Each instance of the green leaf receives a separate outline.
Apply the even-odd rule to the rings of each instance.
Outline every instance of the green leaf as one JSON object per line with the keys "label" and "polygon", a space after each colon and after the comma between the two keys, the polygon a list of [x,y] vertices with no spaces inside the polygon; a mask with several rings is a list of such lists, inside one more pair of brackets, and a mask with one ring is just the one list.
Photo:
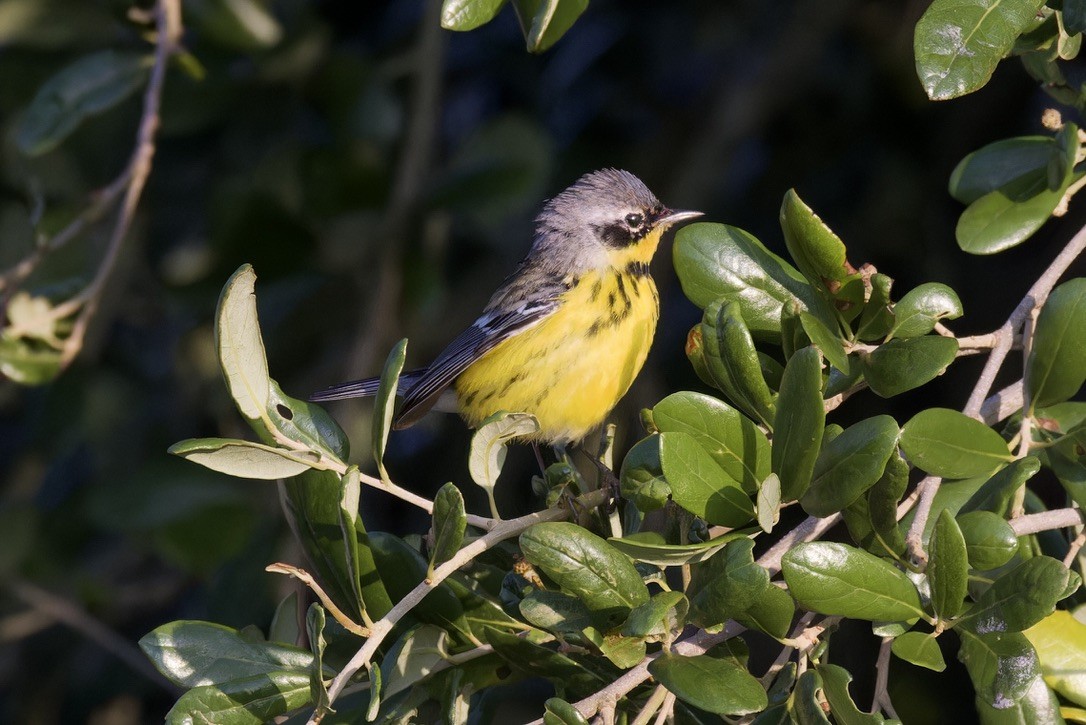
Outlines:
{"label": "green leaf", "polygon": [[946,100],[973,92],[987,83],[999,61],[1011,51],[1018,36],[1028,28],[1044,0],[934,0],[917,23],[914,38],[914,51],[918,76],[929,98],[933,100]]}
{"label": "green leaf", "polygon": [[660,461],[660,442],[658,434],[653,434],[635,444],[626,455],[620,470],[620,491],[623,497],[633,501],[639,510],[646,513],[664,507],[671,495],[671,488],[664,476]]}
{"label": "green leaf", "polygon": [[958,657],[966,666],[978,698],[999,709],[1005,709],[1025,695],[1039,674],[1039,662],[1032,646],[1023,634],[1016,632],[995,632],[976,634],[966,629],[960,629],[961,641]]}
{"label": "green leaf", "polygon": [[1058,560],[1045,556],[1037,556],[1023,562],[996,580],[960,620],[964,625],[980,634],[996,632],[1020,632],[1031,627],[1054,611],[1056,602],[1068,595],[1066,590],[1071,574]]}
{"label": "green leaf", "polygon": [[189,725],[193,723],[222,723],[230,725],[261,725],[287,713],[311,703],[309,674],[304,672],[279,672],[273,671],[260,675],[236,679],[226,682],[196,687],[182,695],[167,714],[165,722],[171,725]]}
{"label": "green leaf", "polygon": [[803,495],[811,481],[825,425],[825,413],[822,397],[821,357],[817,349],[809,346],[797,352],[787,363],[777,402],[777,410],[774,420],[774,438],[771,453],[772,469],[780,478],[783,501],[792,501]]}
{"label": "green leaf", "polygon": [[866,552],[838,543],[813,542],[798,544],[782,558],[782,570],[792,596],[800,605],[823,614],[838,615],[872,621],[914,620],[923,615],[916,589],[904,574],[885,561]]}
{"label": "green leaf", "polygon": [[448,482],[435,495],[432,519],[432,526],[434,541],[431,553],[430,570],[451,559],[461,547],[465,534],[467,520],[463,496],[455,484]]}
{"label": "green leaf", "polygon": [[469,472],[475,483],[486,490],[489,496],[493,501],[493,491],[507,455],[507,444],[510,440],[538,432],[540,426],[534,416],[526,413],[516,413],[498,412],[485,420],[478,428],[472,437],[469,459]]}
{"label": "green leaf", "polygon": [[306,619],[307,633],[311,649],[314,655],[314,666],[310,673],[310,697],[319,716],[330,711],[330,704],[328,691],[324,681],[323,664],[324,651],[327,645],[324,635],[326,617],[325,610],[317,603],[313,601],[308,610]]}
{"label": "green leaf", "polygon": [[551,681],[560,697],[577,700],[608,685],[609,681],[569,657],[536,644],[516,635],[489,628],[485,631],[485,639],[508,666],[514,670],[531,676],[544,677]]}
{"label": "green leaf", "polygon": [[998,190],[988,193],[968,206],[959,219],[955,233],[960,249],[972,254],[989,255],[1004,251],[1025,241],[1049,219],[1063,197],[1071,177],[1055,188],[1049,188],[1044,177],[1025,177]]}
{"label": "green leaf", "polygon": [[382,686],[382,697],[386,700],[397,693],[413,686],[431,674],[435,668],[446,662],[449,657],[449,634],[442,628],[430,624],[418,626],[409,630],[395,643],[382,660],[380,666]]}
{"label": "green leaf", "polygon": [[990,477],[960,506],[959,513],[966,513],[982,510],[995,513],[1002,517],[1009,516],[1016,493],[1022,486],[1040,470],[1040,462],[1035,456],[1029,456],[1016,460]]}
{"label": "green leaf", "polygon": [[667,544],[663,536],[656,532],[647,531],[632,534],[622,538],[611,538],[607,541],[617,549],[636,561],[663,567],[697,563],[707,559],[725,547],[729,542],[745,535],[742,531],[733,531],[707,541],[678,545]]}
{"label": "green leaf", "polygon": [[759,630],[779,640],[786,638],[790,630],[795,613],[795,604],[791,596],[784,590],[776,586],[771,585],[763,590],[754,600],[753,604],[744,612],[737,616],[737,621],[750,628]]}
{"label": "green leaf", "polygon": [[731,226],[709,223],[693,223],[685,226],[676,233],[673,255],[675,268],[685,295],[702,310],[721,297],[740,303],[742,318],[754,336],[775,339],[779,336],[782,308],[795,306],[814,313],[825,321],[833,319],[833,314],[802,275],[784,260],[769,251],[749,233]]}
{"label": "green leaf", "polygon": [[181,620],[162,625],[140,639],[139,646],[160,672],[179,687],[192,688],[207,685],[220,685],[231,681],[278,672],[294,672],[303,675],[307,692],[309,684],[309,672],[314,662],[313,653],[300,648],[272,642],[252,642],[243,638],[237,630],[221,625],[208,622]]}
{"label": "green leaf", "polygon": [[1086,380],[1086,278],[1079,277],[1065,282],[1055,288],[1042,308],[1038,318],[1026,368],[1026,379],[1030,397],[1031,410],[1067,400],[1076,394]]}
{"label": "green leaf", "polygon": [[[360,517],[361,483],[358,467],[351,465],[342,478],[342,488],[340,497],[339,526],[343,539],[347,580],[350,584],[358,614],[368,613],[363,588],[363,582],[380,579],[376,574],[376,569],[370,550],[358,544],[358,529],[365,530]],[[381,601],[387,600],[386,592]]]}
{"label": "green leaf", "polygon": [[910,631],[900,635],[893,640],[891,647],[892,653],[901,659],[915,665],[938,672],[945,671],[946,664],[938,644],[934,636],[914,631]]}
{"label": "green leaf", "polygon": [[753,505],[739,482],[729,476],[691,434],[677,432],[660,434],[660,458],[663,471],[671,488],[674,501],[687,510],[713,524],[728,526],[733,528],[745,525],[754,517]]}
{"label": "green leaf", "polygon": [[[377,571],[388,595],[394,601],[400,601],[424,581],[427,572],[427,563],[418,552],[401,538],[385,532],[371,531],[367,536]],[[412,615],[420,621],[447,629],[458,629],[462,631],[467,628],[467,623],[463,621],[463,607],[447,582],[443,582],[431,590],[412,611]],[[367,598],[367,604],[372,606]]]}
{"label": "green leaf", "polygon": [[534,626],[562,635],[580,637],[586,628],[603,626],[602,618],[593,613],[579,598],[563,592],[537,589],[532,591],[519,602],[518,609],[523,618]]}
{"label": "green leaf", "polygon": [[995,569],[1009,562],[1018,550],[1019,543],[1012,526],[1000,516],[989,511],[978,510],[960,514],[957,520],[966,544],[969,566],[980,571]]}
{"label": "green leaf", "polygon": [[278,437],[285,437],[329,458],[341,462],[349,458],[349,440],[334,419],[319,405],[285,395],[274,379],[269,379],[269,396],[264,417],[249,423],[265,443],[275,444]]}
{"label": "green leaf", "polygon": [[298,625],[300,614],[299,605],[299,590],[295,590],[283,598],[278,605],[269,628],[267,641],[294,646],[300,639],[300,630]]}
{"label": "green leaf", "polygon": [[457,31],[470,31],[491,21],[505,4],[506,0],[445,0],[442,7],[441,18],[441,26],[446,29]]}
{"label": "green leaf", "polygon": [[985,195],[1026,177],[1035,177],[1045,172],[1057,148],[1052,138],[1044,135],[1004,139],[985,146],[962,159],[951,174],[949,185],[949,194],[967,206]]}
{"label": "green leaf", "polygon": [[767,424],[773,420],[773,395],[761,373],[761,365],[749,330],[741,315],[740,303],[722,300],[706,308],[702,323],[703,355],[709,373],[717,387],[724,392],[731,401],[749,415]]}
{"label": "green leaf", "polygon": [[923,336],[909,339],[896,339],[881,345],[872,351],[859,353],[859,360],[864,378],[873,392],[884,398],[892,397],[925,384],[944,372],[957,355],[959,348],[956,338],[939,336]]}
{"label": "green leaf", "polygon": [[933,330],[936,323],[943,319],[958,319],[963,313],[961,302],[953,289],[941,283],[925,283],[911,290],[894,306],[895,321],[889,334],[893,337],[904,338],[912,338],[925,335]]}
{"label": "green leaf", "polygon": [[865,341],[874,341],[885,337],[889,332],[894,320],[894,315],[891,309],[891,289],[893,281],[890,277],[884,274],[876,273],[870,277],[871,289],[870,296],[862,311],[856,327],[856,335],[858,339]]}
{"label": "green leaf", "polygon": [[717,625],[748,611],[759,597],[770,585],[769,572],[754,561],[753,553],[754,541],[748,538],[742,538],[729,543],[725,550],[697,567],[690,586],[692,614],[692,621],[706,627]]}
{"label": "green leaf", "polygon": [[707,395],[691,392],[679,392],[668,396],[655,405],[652,411],[653,422],[659,432],[681,432],[691,434],[720,466],[748,492],[755,492],[770,472],[770,445],[765,435],[755,423],[724,402]]}
{"label": "green leaf", "polygon": [[770,474],[759,488],[757,494],[756,504],[757,522],[764,532],[770,532],[779,519],[781,499],[781,486],[779,477],[775,474]]}
{"label": "green leaf", "polygon": [[540,53],[548,49],[565,34],[587,7],[589,0],[511,0],[517,13],[529,52]]}
{"label": "green leaf", "polygon": [[812,668],[803,673],[798,679],[788,713],[790,722],[795,722],[801,725],[830,725],[830,721],[823,708],[827,705],[823,695],[823,683],[820,674]]}
{"label": "green leaf", "polygon": [[932,408],[920,412],[903,426],[900,439],[901,448],[915,466],[931,474],[947,478],[964,478],[992,473],[1015,459],[1005,441],[993,430],[982,423],[959,412],[943,408]]}
{"label": "green leaf", "polygon": [[283,28],[267,6],[257,0],[214,0],[191,3],[192,23],[199,28],[202,34],[225,47],[251,53],[269,48],[279,43],[283,35]]}
{"label": "green leaf", "polygon": [[948,620],[954,618],[961,611],[967,591],[969,565],[965,540],[952,514],[944,509],[938,517],[930,541],[928,553],[930,558],[925,572],[931,589],[931,603],[936,615],[941,619]]}
{"label": "green leaf", "polygon": [[232,397],[243,416],[254,421],[264,417],[270,394],[270,382],[264,347],[260,331],[254,291],[256,276],[251,265],[243,263],[226,283],[219,300],[215,326],[218,354],[223,374]]}
{"label": "green leaf", "polygon": [[836,295],[843,283],[856,273],[847,260],[845,246],[838,236],[802,201],[793,188],[786,192],[780,211],[780,223],[788,251],[804,276],[814,286],[829,295]]}
{"label": "green leaf", "polygon": [[656,594],[647,602],[633,609],[623,626],[622,634],[632,637],[668,637],[682,629],[685,624],[690,603],[682,592],[672,591],[664,591]]}
{"label": "green leaf", "polygon": [[799,318],[803,329],[812,342],[822,353],[830,364],[842,371],[846,371],[850,368],[847,354],[844,349],[843,342],[839,334],[834,332],[815,316],[805,311],[800,311]]}
{"label": "green leaf", "polygon": [[588,722],[575,707],[569,703],[559,698],[550,698],[544,702],[545,712],[543,718],[544,725],[588,725]]}
{"label": "green leaf", "polygon": [[815,669],[822,678],[824,695],[829,703],[831,712],[835,721],[841,725],[881,725],[884,721],[880,714],[863,712],[857,707],[848,690],[848,686],[852,679],[852,675],[845,668],[830,664],[818,664]]}
{"label": "green leaf", "polygon": [[381,478],[386,484],[390,480],[384,464],[384,456],[389,432],[392,426],[399,376],[403,368],[406,356],[407,338],[400,340],[390,353],[384,365],[374,403],[372,431],[372,452]]}
{"label": "green leaf", "polygon": [[1075,618],[1070,612],[1057,610],[1023,633],[1035,648],[1040,662],[1042,673],[1047,684],[1064,697],[1080,706],[1086,707],[1086,625]]}
{"label": "green leaf", "polygon": [[183,440],[170,447],[168,452],[213,470],[244,478],[270,480],[293,477],[318,465],[318,457],[313,454],[241,440],[216,438]]}
{"label": "green leaf", "polygon": [[24,385],[42,385],[55,379],[61,372],[61,353],[54,348],[25,339],[12,337],[7,329],[1,329],[0,334],[0,374],[17,383]]}
{"label": "green leaf", "polygon": [[[975,707],[981,723],[985,725],[1033,725],[1037,723],[1060,723],[1074,719],[1070,716],[1071,708],[1061,707],[1054,693],[1046,685],[1042,677],[1035,675],[1022,697],[1005,707],[997,707],[978,696],[975,700]],[[999,705],[1007,705],[1002,700]],[[1081,716],[1078,721],[1083,722]]]}
{"label": "green leaf", "polygon": [[578,597],[593,611],[618,620],[624,619],[631,609],[647,601],[649,597],[645,584],[629,559],[601,538],[581,527],[568,522],[549,522],[535,525],[520,535],[519,542],[525,558],[568,592]]}
{"label": "green leaf", "polygon": [[737,716],[762,711],[768,704],[766,693],[758,681],[745,669],[732,662],[707,655],[692,657],[681,657],[667,654],[654,660],[649,665],[650,674],[681,700],[707,712]]}
{"label": "green leaf", "polygon": [[15,140],[20,151],[30,156],[37,156],[55,148],[84,121],[117,105],[136,92],[144,84],[152,59],[144,55],[105,50],[83,57],[66,67],[41,86],[17,125]]}
{"label": "green leaf", "polygon": [[890,456],[883,475],[870,490],[868,498],[868,515],[875,535],[889,553],[899,553],[904,550],[905,541],[897,520],[897,505],[908,486],[909,466],[899,454],[895,453]]}
{"label": "green leaf", "polygon": [[802,507],[813,516],[826,517],[845,508],[870,488],[882,477],[889,459],[896,449],[899,430],[893,418],[883,415],[866,419],[851,426],[822,448],[815,465],[811,484],[800,500]]}

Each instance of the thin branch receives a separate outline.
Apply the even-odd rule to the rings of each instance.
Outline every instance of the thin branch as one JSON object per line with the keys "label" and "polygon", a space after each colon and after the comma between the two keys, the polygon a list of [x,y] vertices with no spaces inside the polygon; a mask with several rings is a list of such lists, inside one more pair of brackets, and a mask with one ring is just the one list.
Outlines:
{"label": "thin branch", "polygon": [[1023,381],[1019,380],[994,394],[984,401],[980,410],[980,418],[989,426],[1004,420],[1017,411],[1023,408],[1024,402]]}
{"label": "thin branch", "polygon": [[989,393],[1001,367],[1014,342],[1014,334],[1034,308],[1041,308],[1051,291],[1068,268],[1086,248],[1086,227],[1082,227],[1031,287],[1002,327],[993,334],[998,338],[963,411],[972,417],[979,418],[982,405]]}
{"label": "thin branch", "polygon": [[911,557],[917,565],[923,565],[928,559],[922,543],[923,534],[929,518],[936,494],[942,479],[936,476],[927,476],[918,483],[917,489],[919,496],[914,519],[906,536],[906,544]]}
{"label": "thin branch", "polygon": [[133,670],[175,696],[179,690],[157,671],[136,647],[127,639],[118,634],[77,605],[30,582],[19,579],[8,580],[8,587],[15,596],[39,612],[69,627],[100,646],[123,662]]}
{"label": "thin branch", "polygon": [[[457,570],[485,551],[501,542],[514,537],[536,524],[568,518],[570,509],[555,507],[514,519],[498,522],[491,531],[467,544],[451,559],[435,569],[431,576],[417,586],[402,599],[382,618],[371,627],[370,637],[337,675],[329,688],[329,705],[333,702],[353,676],[371,661],[377,650],[399,621],[405,616],[440,583]],[[606,502],[606,491],[595,491],[577,498],[579,508],[592,508]],[[308,720],[312,725],[317,722],[315,715]]]}
{"label": "thin branch", "polygon": [[630,725],[647,725],[664,703],[669,692],[663,685],[658,685],[655,689],[645,705]]}
{"label": "thin branch", "polygon": [[1083,511],[1077,508],[1064,508],[1025,515],[1012,519],[1009,523],[1017,536],[1023,536],[1049,530],[1053,530],[1081,525],[1086,521]]}
{"label": "thin branch", "polygon": [[1070,544],[1068,552],[1063,561],[1064,567],[1071,568],[1072,564],[1086,542],[1086,531],[1082,531]]}
{"label": "thin branch", "polygon": [[795,543],[815,540],[842,520],[840,512],[825,518],[809,517],[785,535],[760,557],[757,563],[767,569],[771,576],[780,571],[782,557]]}
{"label": "thin branch", "polygon": [[143,111],[138,129],[136,147],[126,171],[122,174],[128,181],[116,222],[110,236],[106,252],[91,283],[80,294],[55,309],[57,314],[78,312],[70,334],[65,341],[60,360],[61,367],[66,368],[82,350],[87,328],[97,310],[106,284],[118,259],[152,166],[152,160],[155,153],[155,137],[160,121],[159,115],[163,86],[169,60],[178,49],[182,31],[180,0],[158,0],[154,11],[157,34],[155,57],[144,99]]}
{"label": "thin branch", "polygon": [[876,713],[881,709],[894,719],[900,719],[892,704],[888,691],[888,679],[891,649],[893,637],[883,637],[876,665],[876,678],[875,691],[871,710]]}

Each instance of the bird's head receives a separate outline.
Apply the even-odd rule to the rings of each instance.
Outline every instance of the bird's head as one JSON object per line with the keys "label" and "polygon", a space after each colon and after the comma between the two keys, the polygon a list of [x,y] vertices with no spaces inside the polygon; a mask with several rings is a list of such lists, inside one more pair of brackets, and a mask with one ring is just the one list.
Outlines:
{"label": "bird's head", "polygon": [[629,172],[615,169],[605,169],[586,174],[565,190],[547,202],[536,220],[537,226],[533,254],[544,255],[573,270],[602,269],[608,267],[622,267],[635,262],[647,263],[653,256],[663,233],[676,223],[700,216],[701,212],[672,210],[663,205],[641,180]]}

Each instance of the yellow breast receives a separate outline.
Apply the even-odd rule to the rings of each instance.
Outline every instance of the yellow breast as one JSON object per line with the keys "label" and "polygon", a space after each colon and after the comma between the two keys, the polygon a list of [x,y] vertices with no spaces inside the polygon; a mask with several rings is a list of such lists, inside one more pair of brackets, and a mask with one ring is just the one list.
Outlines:
{"label": "yellow breast", "polygon": [[580,278],[564,296],[558,310],[540,323],[500,344],[462,372],[455,384],[460,412],[472,427],[499,410],[533,413],[539,421],[540,431],[534,438],[547,442],[577,442],[601,423],[628,389],[642,367],[649,350],[659,314],[657,291],[645,264],[623,269],[593,272]]}

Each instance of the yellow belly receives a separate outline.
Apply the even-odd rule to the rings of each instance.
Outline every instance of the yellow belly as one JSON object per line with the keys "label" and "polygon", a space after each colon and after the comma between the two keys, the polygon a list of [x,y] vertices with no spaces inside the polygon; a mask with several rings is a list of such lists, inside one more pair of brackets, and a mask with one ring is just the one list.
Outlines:
{"label": "yellow belly", "polygon": [[544,321],[498,345],[464,371],[455,382],[460,413],[473,427],[497,411],[528,412],[536,416],[541,428],[535,439],[547,442],[577,442],[602,423],[642,368],[651,344],[659,312],[656,288],[649,275],[637,277],[610,272],[585,276],[566,295],[560,308]]}

